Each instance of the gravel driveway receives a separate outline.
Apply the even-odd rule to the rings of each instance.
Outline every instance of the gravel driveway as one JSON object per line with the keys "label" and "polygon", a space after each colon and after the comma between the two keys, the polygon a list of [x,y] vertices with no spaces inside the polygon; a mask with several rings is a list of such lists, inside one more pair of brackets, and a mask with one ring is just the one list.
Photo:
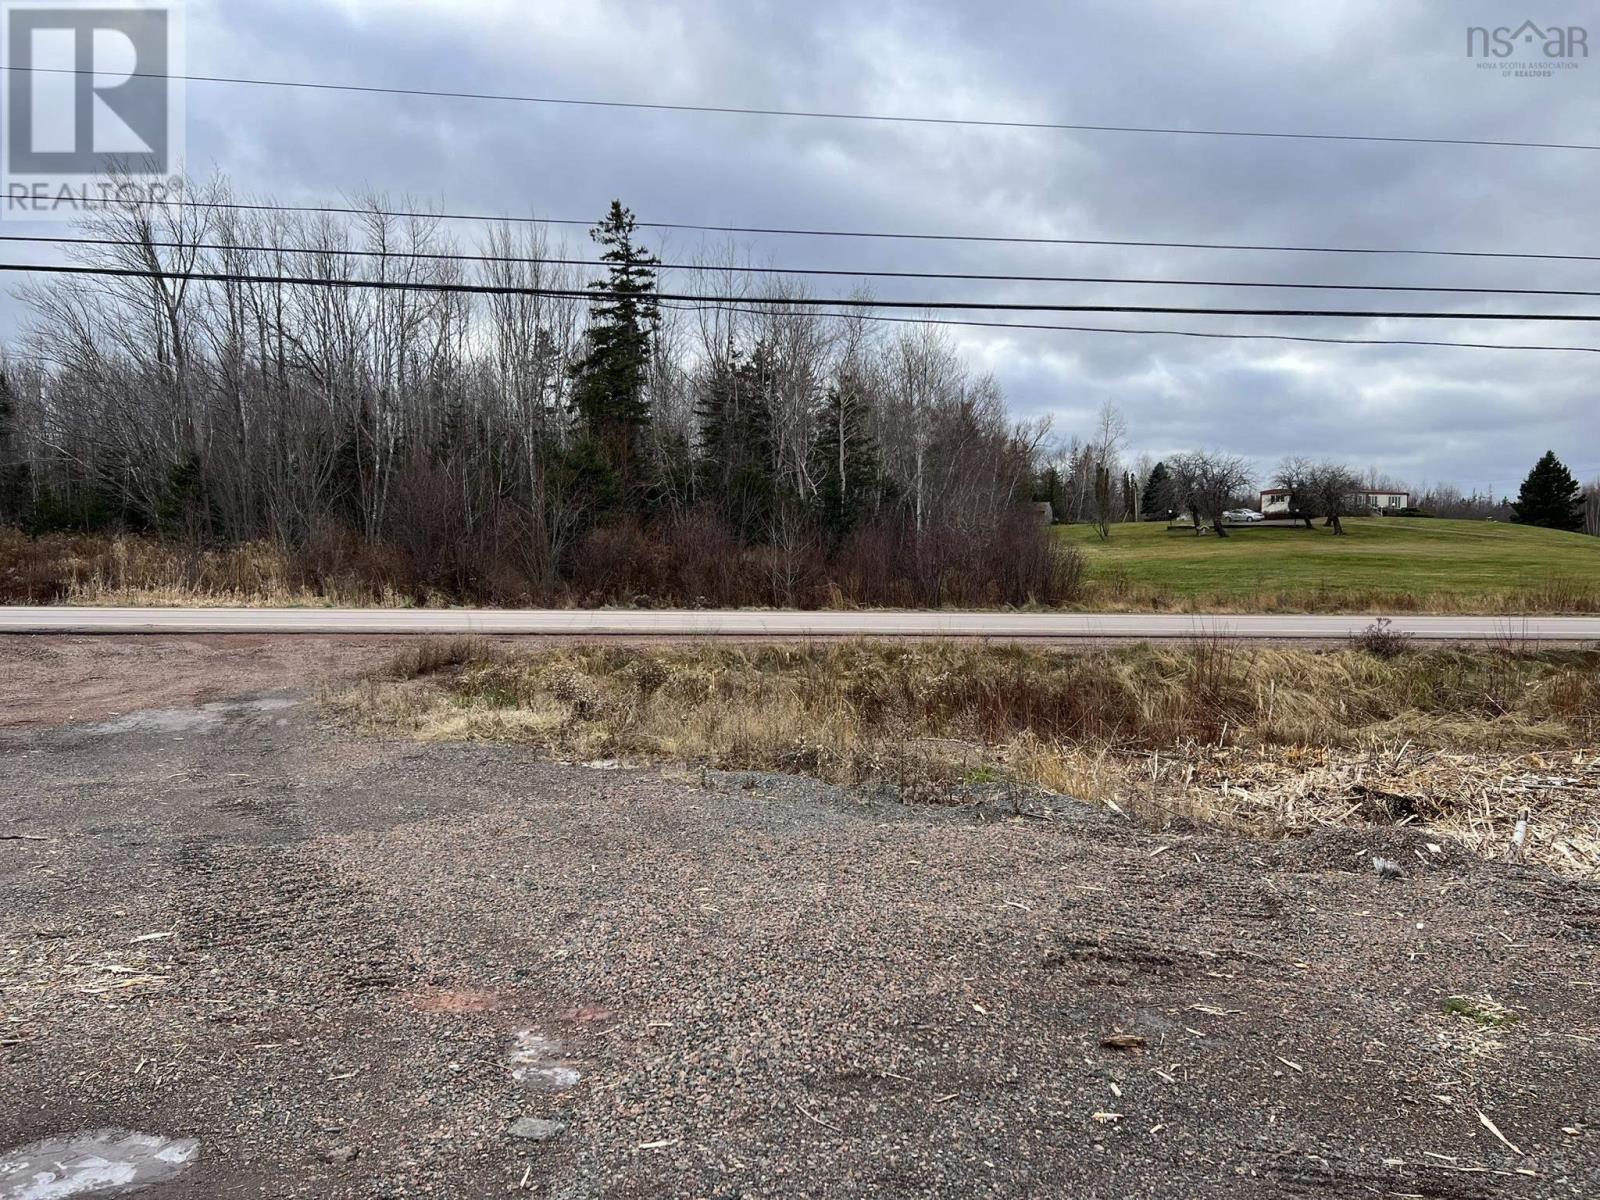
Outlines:
{"label": "gravel driveway", "polygon": [[[868,805],[810,782],[547,765],[511,747],[384,743],[332,728],[306,692],[289,690],[0,735],[0,1200],[29,1195],[3,1171],[8,1148],[104,1127],[199,1142],[193,1160],[143,1193],[155,1197],[361,1196],[736,1197],[770,1196],[1363,1197],[1599,1197],[1600,888],[1472,859],[1411,829],[1273,843],[1139,831],[1093,815],[989,822],[970,812]],[[1404,878],[1377,878],[1373,853],[1401,862]]]}

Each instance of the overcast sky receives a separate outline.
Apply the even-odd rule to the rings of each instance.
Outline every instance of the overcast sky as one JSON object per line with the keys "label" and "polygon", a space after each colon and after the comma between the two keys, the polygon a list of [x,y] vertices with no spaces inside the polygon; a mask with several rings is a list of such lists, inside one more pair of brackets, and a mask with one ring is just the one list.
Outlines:
{"label": "overcast sky", "polygon": [[[929,0],[918,4],[694,0],[190,0],[189,72],[588,98],[1043,121],[1600,143],[1600,8],[1560,3],[1230,3]],[[188,91],[190,173],[226,172],[239,190],[293,202],[333,201],[370,189],[465,211],[588,219],[618,196],[643,220],[947,233],[1599,254],[1600,151],[1315,142],[896,125],[251,89],[194,83]],[[967,360],[998,378],[1017,417],[1053,416],[1058,431],[1087,433],[1103,400],[1121,406],[1136,453],[1210,445],[1249,456],[1265,470],[1285,454],[1335,455],[1421,484],[1439,479],[1510,493],[1542,451],[1553,447],[1582,477],[1600,476],[1600,355],[1226,341],[1090,333],[959,330]],[[746,237],[740,246],[757,262],[786,266],[1600,289],[1600,265],[1507,260]],[[1600,300],[881,280],[880,298],[1600,312]],[[1108,316],[1045,318],[1080,324],[1600,346],[1600,329],[1580,324]],[[1588,26],[1596,57],[1551,78],[1506,78],[1466,57],[1467,25],[1518,26],[1525,19]],[[665,246],[673,257],[703,249],[700,235],[675,232]],[[841,295],[850,283],[822,279],[813,291]]]}

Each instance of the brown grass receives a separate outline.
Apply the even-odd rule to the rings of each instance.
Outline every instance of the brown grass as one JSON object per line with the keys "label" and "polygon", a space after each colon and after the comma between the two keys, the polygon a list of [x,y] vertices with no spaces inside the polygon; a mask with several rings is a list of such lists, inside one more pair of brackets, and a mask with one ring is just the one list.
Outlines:
{"label": "brown grass", "polygon": [[1185,614],[1317,613],[1477,615],[1520,614],[1527,615],[1600,614],[1600,588],[1569,579],[1551,579],[1520,587],[1489,587],[1472,592],[1419,588],[1324,587],[1266,587],[1239,590],[1183,591],[1114,578],[1089,579],[1077,607],[1090,611],[1123,612],[1163,612]]}
{"label": "brown grass", "polygon": [[529,743],[562,760],[656,762],[806,774],[849,785],[890,786],[904,799],[961,804],[991,785],[1046,790],[1112,805],[1150,823],[1201,822],[1274,837],[1325,824],[1422,824],[1482,849],[1503,848],[1522,809],[1538,812],[1530,837],[1533,854],[1568,869],[1600,867],[1600,758],[1583,748],[1600,741],[1600,653],[1407,649],[1401,654],[1237,648],[1215,641],[1188,646],[1077,653],[939,643],[643,650],[612,647],[517,655],[461,644],[416,647],[387,671],[334,702],[374,726],[433,739],[481,738]]}
{"label": "brown grass", "polygon": [[914,607],[998,608],[1067,603],[1081,594],[1083,557],[1077,548],[1062,544],[1030,519],[1004,519],[992,529],[914,533],[888,526],[863,529],[830,559],[809,541],[789,549],[743,544],[711,517],[694,516],[647,526],[627,524],[592,528],[553,574],[535,570],[514,545],[475,547],[423,540],[403,545],[373,542],[339,527],[319,531],[294,548],[263,541],[208,549],[149,537],[50,534],[36,538],[0,526],[0,603],[134,605],[173,607],[403,606],[484,605],[499,607],[781,608]]}
{"label": "brown grass", "polygon": [[270,543],[260,542],[213,550],[193,549],[142,537],[52,535],[33,539],[14,529],[0,528],[0,603],[174,607],[412,607],[438,598],[395,589],[383,564],[360,552],[352,543],[324,543],[297,557]]}
{"label": "brown grass", "polygon": [[[460,595],[422,582],[415,564],[346,535],[327,534],[295,553],[267,541],[202,551],[146,537],[53,535],[32,539],[13,529],[0,528],[0,603],[182,607],[442,607],[458,602],[596,606],[605,604],[739,607],[752,590],[729,580],[700,580],[675,600],[647,580],[611,579],[599,559],[587,565],[588,582],[539,597],[513,587],[481,595]],[[1350,613],[1543,614],[1600,612],[1600,586],[1554,576],[1516,588],[1485,583],[1475,590],[1436,590],[1424,585],[1374,589],[1343,580],[1338,587],[1282,586],[1230,590],[1184,589],[1133,582],[1123,567],[1111,566],[1086,583],[1079,580],[1080,561],[1059,563],[1066,577],[1052,585],[1057,594],[1078,597],[1060,610],[1212,614],[1346,612]],[[924,592],[875,580],[868,590],[887,604],[916,608],[928,600]],[[834,583],[810,596],[822,608],[851,608],[863,604],[854,591]],[[632,565],[661,551],[636,537],[609,549],[609,557]],[[952,592],[946,604],[996,608],[999,599],[970,589]],[[791,601],[773,593],[758,602],[785,606]],[[844,564],[846,584],[866,568]]]}

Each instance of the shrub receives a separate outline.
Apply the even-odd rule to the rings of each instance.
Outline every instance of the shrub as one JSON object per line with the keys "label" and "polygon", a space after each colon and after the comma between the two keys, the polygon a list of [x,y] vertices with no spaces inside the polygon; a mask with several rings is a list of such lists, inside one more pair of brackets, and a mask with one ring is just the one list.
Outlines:
{"label": "shrub", "polygon": [[1390,618],[1380,618],[1362,632],[1352,636],[1351,641],[1355,648],[1380,659],[1391,660],[1399,657],[1409,649],[1412,635],[1394,630]]}

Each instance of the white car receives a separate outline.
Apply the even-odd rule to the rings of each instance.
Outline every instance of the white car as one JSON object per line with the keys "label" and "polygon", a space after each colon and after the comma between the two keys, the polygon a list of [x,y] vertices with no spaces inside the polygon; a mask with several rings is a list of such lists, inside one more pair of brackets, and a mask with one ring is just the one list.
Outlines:
{"label": "white car", "polygon": [[1264,520],[1263,514],[1254,510],[1241,509],[1228,511],[1224,515],[1225,519],[1237,523],[1252,523]]}

